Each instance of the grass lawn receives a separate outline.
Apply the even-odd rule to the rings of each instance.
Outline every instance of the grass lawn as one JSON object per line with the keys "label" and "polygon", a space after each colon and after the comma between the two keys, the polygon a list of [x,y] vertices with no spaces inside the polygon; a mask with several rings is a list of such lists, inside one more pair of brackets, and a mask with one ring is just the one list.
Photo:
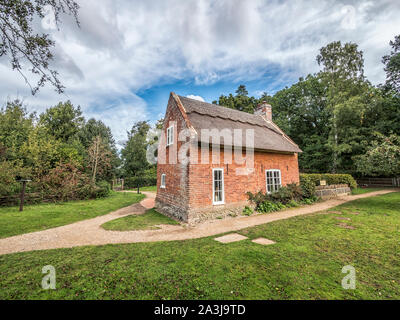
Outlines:
{"label": "grass lawn", "polygon": [[[296,217],[239,231],[251,239],[229,244],[215,242],[214,237],[182,241],[95,246],[23,253],[0,256],[0,299],[241,299],[400,299],[400,192],[357,200],[334,208],[343,213],[317,214]],[[41,290],[42,266],[53,265],[57,273],[56,290]],[[345,275],[341,271],[346,264],[356,268],[356,290],[342,289],[341,282]],[[259,237],[264,237],[276,241],[276,245],[262,246],[249,241]],[[356,229],[345,229],[337,225],[344,222]],[[338,220],[334,217],[350,218],[351,220]]]}
{"label": "grass lawn", "polygon": [[23,212],[19,212],[19,207],[0,207],[0,238],[36,231],[47,229],[54,227],[60,226],[106,214],[113,211],[140,201],[144,198],[144,195],[139,195],[132,193],[112,192],[110,196],[106,198],[94,200],[88,200],[74,201],[51,204],[25,205]]}
{"label": "grass lawn", "polygon": [[132,215],[113,220],[106,223],[101,226],[107,230],[123,231],[134,230],[159,229],[158,225],[163,224],[167,224],[176,225],[180,223],[159,213],[152,208],[145,213],[141,215]]}
{"label": "grass lawn", "polygon": [[352,194],[355,195],[363,194],[377,191],[384,190],[384,188],[357,188],[352,190]]}
{"label": "grass lawn", "polygon": [[[157,186],[148,186],[144,187],[142,187],[141,186],[140,191],[149,191],[156,192],[157,190]],[[137,188],[133,188],[129,189],[126,189],[132,191],[137,191]]]}

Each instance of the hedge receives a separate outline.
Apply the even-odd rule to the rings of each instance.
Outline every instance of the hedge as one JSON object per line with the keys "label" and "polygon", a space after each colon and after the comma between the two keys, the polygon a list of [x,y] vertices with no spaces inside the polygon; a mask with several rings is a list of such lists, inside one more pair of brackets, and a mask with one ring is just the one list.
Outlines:
{"label": "hedge", "polygon": [[157,176],[153,175],[144,175],[146,176],[131,177],[125,178],[124,181],[124,188],[128,188],[126,189],[133,188],[149,186],[155,186],[157,183]]}
{"label": "hedge", "polygon": [[321,185],[320,184],[321,179],[326,181],[328,185],[341,184],[347,184],[349,185],[351,189],[353,189],[357,188],[357,184],[355,179],[349,174],[300,174],[300,180],[301,184],[310,184],[310,182],[313,182],[315,186]]}

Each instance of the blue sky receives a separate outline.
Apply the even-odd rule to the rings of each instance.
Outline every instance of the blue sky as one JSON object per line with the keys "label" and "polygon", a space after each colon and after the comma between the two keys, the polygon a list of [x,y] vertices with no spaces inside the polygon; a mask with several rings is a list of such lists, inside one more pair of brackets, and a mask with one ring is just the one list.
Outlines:
{"label": "blue sky", "polygon": [[[23,100],[28,110],[41,112],[60,101],[71,100],[74,105],[80,105],[85,116],[100,119],[110,127],[120,147],[126,139],[126,133],[136,121],[145,120],[155,121],[163,116],[170,90],[184,96],[195,95],[208,102],[215,100],[222,94],[233,93],[240,84],[246,84],[250,95],[258,96],[265,91],[270,94],[297,81],[299,77],[319,70],[315,58],[320,48],[332,41],[355,42],[364,53],[366,77],[376,85],[385,80],[381,58],[390,50],[389,43],[400,30],[400,1],[384,0],[379,1],[361,0],[245,0],[77,0],[81,7],[79,11],[80,29],[70,17],[63,17],[60,29],[51,26],[51,14],[35,24],[36,31],[49,33],[55,42],[53,67],[59,71],[61,80],[66,87],[65,94],[59,95],[48,85],[33,97],[23,79],[17,72],[12,71],[7,57],[0,58],[0,101],[3,106],[8,100],[19,98]],[[36,79],[26,71],[29,81],[34,83]]]}
{"label": "blue sky", "polygon": [[286,85],[291,85],[291,80],[284,83],[276,83],[272,80],[278,75],[274,74],[265,74],[259,79],[247,81],[219,81],[209,85],[197,85],[194,80],[181,80],[159,85],[146,89],[139,90],[136,94],[147,102],[148,109],[152,116],[151,120],[155,120],[154,115],[158,115],[161,107],[161,114],[164,110],[171,91],[183,96],[197,96],[202,98],[207,102],[211,102],[218,99],[219,95],[227,95],[230,93],[234,93],[239,85],[244,84],[249,92],[249,95],[259,97],[264,92],[272,94]]}

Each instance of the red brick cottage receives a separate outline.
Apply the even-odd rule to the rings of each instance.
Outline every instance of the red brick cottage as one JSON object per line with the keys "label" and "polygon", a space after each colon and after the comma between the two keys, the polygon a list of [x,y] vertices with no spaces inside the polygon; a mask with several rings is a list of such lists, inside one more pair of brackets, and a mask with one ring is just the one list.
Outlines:
{"label": "red brick cottage", "polygon": [[259,105],[255,115],[187,98],[171,93],[166,112],[163,131],[158,149],[156,209],[162,213],[190,223],[238,212],[247,204],[247,192],[272,192],[284,184],[299,183],[298,154],[302,150],[273,123],[271,106],[265,103]]}

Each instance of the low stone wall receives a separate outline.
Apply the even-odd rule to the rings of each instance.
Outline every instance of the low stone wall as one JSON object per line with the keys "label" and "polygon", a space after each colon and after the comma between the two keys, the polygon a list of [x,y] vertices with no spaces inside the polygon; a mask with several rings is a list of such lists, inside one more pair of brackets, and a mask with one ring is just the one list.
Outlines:
{"label": "low stone wall", "polygon": [[188,222],[188,219],[187,208],[181,207],[163,202],[156,198],[155,201],[155,209],[159,212],[163,214],[176,220],[178,220],[184,222]]}
{"label": "low stone wall", "polygon": [[188,220],[189,224],[195,224],[203,222],[207,220],[222,219],[228,217],[234,217],[241,214],[245,206],[253,206],[247,201],[243,201],[241,202],[237,202],[228,204],[220,205],[216,205],[193,209],[189,209],[188,214]]}
{"label": "low stone wall", "polygon": [[321,198],[324,199],[335,197],[343,195],[347,195],[351,194],[351,188],[346,184],[338,184],[338,185],[318,186],[316,188],[316,196]]}
{"label": "low stone wall", "polygon": [[252,206],[248,201],[238,202],[229,204],[213,206],[209,206],[195,209],[180,207],[173,205],[165,203],[156,198],[155,203],[155,207],[157,211],[176,220],[177,220],[193,225],[203,222],[207,220],[220,219],[225,218],[229,216],[233,217],[241,214],[245,206]]}

